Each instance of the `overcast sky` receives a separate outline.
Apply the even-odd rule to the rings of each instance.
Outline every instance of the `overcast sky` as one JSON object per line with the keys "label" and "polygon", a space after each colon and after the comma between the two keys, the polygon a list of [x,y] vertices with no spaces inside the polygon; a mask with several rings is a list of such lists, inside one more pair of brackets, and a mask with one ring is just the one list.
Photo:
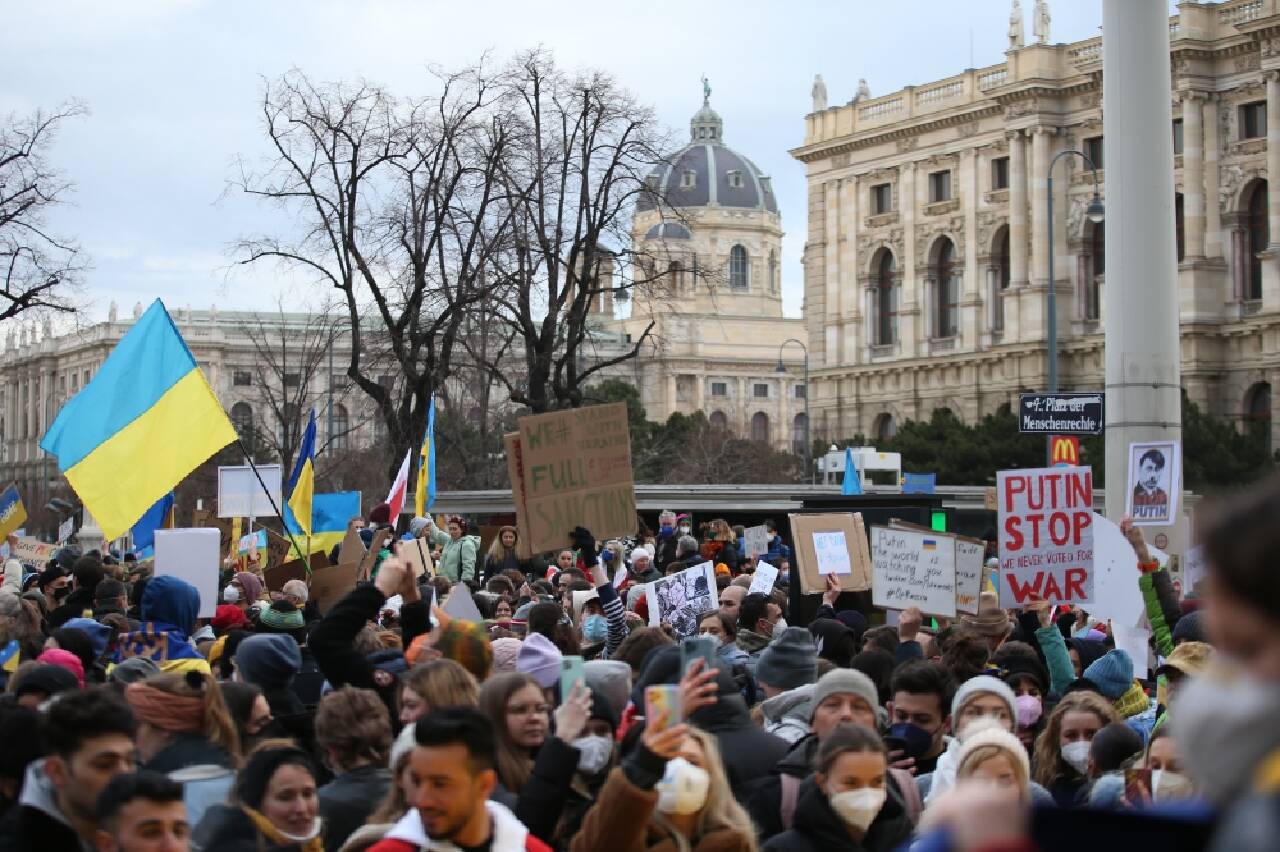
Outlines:
{"label": "overcast sky", "polygon": [[[542,44],[566,67],[597,66],[612,73],[684,137],[689,117],[700,106],[702,73],[711,78],[713,105],[725,121],[725,140],[772,176],[784,219],[783,288],[786,311],[798,316],[802,295],[800,259],[805,233],[803,170],[786,152],[801,142],[813,75],[822,72],[833,104],[846,102],[864,76],[875,95],[1002,61],[1010,0],[709,0],[615,4],[574,0],[437,2],[433,0],[272,0],[122,0],[83,2],[44,1],[8,4],[0,60],[0,113],[53,107],[67,99],[80,98],[92,113],[67,125],[54,150],[54,161],[75,183],[74,205],[56,214],[55,230],[79,238],[93,264],[88,277],[89,318],[103,318],[112,299],[123,313],[160,295],[170,307],[270,308],[283,284],[268,271],[228,273],[228,245],[240,234],[289,226],[274,210],[224,192],[234,158],[262,154],[263,138],[256,108],[264,77],[272,78],[295,66],[320,80],[367,78],[406,96],[429,91],[428,64],[472,64],[485,50],[498,58]],[[1099,33],[1102,0],[1057,0],[1051,3],[1054,41],[1074,41]],[[284,293],[287,303],[298,306],[306,294]],[[1028,42],[1032,0],[1024,0]]]}

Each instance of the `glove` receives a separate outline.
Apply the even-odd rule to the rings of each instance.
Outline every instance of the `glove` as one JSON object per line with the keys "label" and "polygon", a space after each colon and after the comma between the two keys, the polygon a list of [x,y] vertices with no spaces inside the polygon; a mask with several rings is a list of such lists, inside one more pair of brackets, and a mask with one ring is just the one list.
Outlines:
{"label": "glove", "polygon": [[591,532],[584,527],[578,526],[569,532],[569,536],[576,549],[579,551],[581,559],[588,565],[596,562],[598,555],[596,548],[596,542]]}

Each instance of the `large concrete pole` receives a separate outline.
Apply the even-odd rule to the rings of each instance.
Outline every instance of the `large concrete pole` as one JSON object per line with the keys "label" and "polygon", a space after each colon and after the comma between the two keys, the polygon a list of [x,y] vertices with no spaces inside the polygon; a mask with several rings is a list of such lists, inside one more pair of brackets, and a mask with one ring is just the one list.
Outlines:
{"label": "large concrete pole", "polygon": [[1104,0],[1103,43],[1103,87],[1106,230],[1105,286],[1106,426],[1106,515],[1117,521],[1125,510],[1128,447],[1132,442],[1180,439],[1180,370],[1172,147],[1168,9],[1167,0]]}

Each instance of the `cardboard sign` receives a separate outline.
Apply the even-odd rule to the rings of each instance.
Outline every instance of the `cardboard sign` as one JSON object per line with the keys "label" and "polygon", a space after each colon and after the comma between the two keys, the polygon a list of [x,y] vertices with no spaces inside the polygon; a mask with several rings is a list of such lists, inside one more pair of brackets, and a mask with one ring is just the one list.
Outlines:
{"label": "cardboard sign", "polygon": [[1048,602],[1084,605],[1093,602],[1094,526],[1092,472],[1090,467],[1070,467],[998,471],[997,484],[999,502],[1000,604],[1003,608],[1022,607],[1033,593]]}
{"label": "cardboard sign", "polygon": [[41,565],[51,559],[56,548],[53,544],[44,543],[32,538],[24,537],[19,537],[10,541],[10,557],[24,562]]}
{"label": "cardboard sign", "polygon": [[358,565],[348,564],[327,567],[313,572],[310,587],[311,598],[315,600],[320,613],[327,613],[332,606],[355,587]]}
{"label": "cardboard sign", "polygon": [[354,520],[349,523],[346,534],[339,548],[338,564],[358,563],[363,557],[367,549],[359,533],[359,521]]}
{"label": "cardboard sign", "polygon": [[430,543],[424,539],[418,538],[411,541],[399,541],[394,552],[398,557],[413,569],[415,578],[426,575],[434,576],[434,568],[431,553]]}
{"label": "cardboard sign", "polygon": [[670,624],[678,636],[687,637],[696,635],[699,615],[717,608],[718,590],[715,581],[713,562],[705,562],[647,584],[646,589],[651,626],[658,626],[662,623]]}
{"label": "cardboard sign", "polygon": [[1177,517],[1177,505],[1181,487],[1181,455],[1179,442],[1175,441],[1132,443],[1128,449],[1129,463],[1126,493],[1126,512],[1137,526],[1166,526],[1174,523]]}
{"label": "cardboard sign", "polygon": [[507,433],[503,437],[509,479],[511,483],[513,500],[516,510],[517,542],[516,551],[519,559],[529,559],[532,555],[527,519],[526,492],[522,469],[523,457],[520,433]]}
{"label": "cardboard sign", "polygon": [[538,552],[571,545],[567,532],[578,526],[588,527],[599,541],[635,534],[637,521],[626,404],[613,404],[566,410],[520,418],[520,454],[525,516],[531,549]]}
{"label": "cardboard sign", "polygon": [[[790,514],[789,518],[795,545],[795,566],[799,574],[802,594],[820,594],[826,591],[826,574],[837,576],[842,592],[864,591],[872,587],[872,561],[861,513],[831,513],[827,514]],[[838,555],[841,540],[844,552]],[[840,571],[847,563],[848,571]],[[819,546],[823,555],[819,559]]]}
{"label": "cardboard sign", "polygon": [[263,580],[266,587],[269,591],[281,591],[285,583],[295,579],[304,581],[308,579],[309,574],[322,569],[328,567],[327,559],[323,553],[312,553],[308,564],[297,558],[268,568],[263,573]]}
{"label": "cardboard sign", "polygon": [[199,593],[200,602],[197,618],[212,618],[219,598],[220,544],[219,530],[204,528],[187,529],[157,530],[155,534],[155,576],[167,575],[177,577],[191,584]]}
{"label": "cardboard sign", "polygon": [[872,588],[874,605],[899,611],[915,605],[925,614],[951,618],[956,615],[955,584],[955,539],[938,533],[885,527],[871,527],[871,548],[874,571]]}
{"label": "cardboard sign", "polygon": [[390,547],[389,542],[392,533],[386,529],[379,529],[374,534],[371,544],[360,560],[358,567],[357,576],[360,580],[369,580],[378,554],[382,549]]}
{"label": "cardboard sign", "polygon": [[768,554],[768,530],[763,524],[758,526],[749,527],[744,530],[744,553],[750,558],[757,558]]}
{"label": "cardboard sign", "polygon": [[757,593],[771,594],[779,572],[778,568],[766,562],[761,561],[757,565],[752,577],[752,581],[747,594]]}

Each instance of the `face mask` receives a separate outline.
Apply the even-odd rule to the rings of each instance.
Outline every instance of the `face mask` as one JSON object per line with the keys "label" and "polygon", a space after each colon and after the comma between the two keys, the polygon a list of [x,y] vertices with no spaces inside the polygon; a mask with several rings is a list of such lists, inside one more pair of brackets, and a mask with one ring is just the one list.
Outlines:
{"label": "face mask", "polygon": [[299,844],[303,844],[318,836],[322,827],[322,818],[317,816],[312,826],[310,833],[306,835],[293,835],[283,831],[276,827],[276,831],[289,842]]}
{"label": "face mask", "polygon": [[691,532],[691,528],[688,526],[681,526],[679,529],[681,535],[689,535]]}
{"label": "face mask", "polygon": [[598,642],[603,641],[607,638],[608,626],[607,619],[602,615],[590,615],[583,620],[582,633],[584,639],[590,642]]}
{"label": "face mask", "polygon": [[863,788],[828,795],[833,809],[845,823],[865,832],[869,827],[882,808],[887,795],[883,788]]}
{"label": "face mask", "polygon": [[233,586],[228,586],[222,590],[222,600],[227,603],[240,603],[240,590]]}
{"label": "face mask", "polygon": [[71,590],[69,586],[63,586],[63,587],[55,589],[53,593],[55,600],[61,601],[67,597]]}
{"label": "face mask", "polygon": [[655,787],[659,793],[657,808],[661,812],[669,814],[686,815],[695,814],[703,808],[707,799],[710,781],[708,773],[700,767],[695,766],[683,758],[677,757],[667,763],[663,778]]}
{"label": "face mask", "polygon": [[1088,765],[1091,743],[1086,741],[1075,741],[1062,747],[1061,753],[1064,760],[1081,775],[1087,775]]}
{"label": "face mask", "polygon": [[711,639],[713,641],[717,648],[725,646],[727,640],[708,632],[704,632],[699,635],[702,637]]}
{"label": "face mask", "polygon": [[1015,698],[1015,703],[1018,726],[1024,728],[1034,725],[1040,718],[1043,712],[1042,700],[1037,696],[1029,695],[1022,695]]}
{"label": "face mask", "polygon": [[789,627],[785,618],[779,618],[774,624],[772,630],[772,635],[779,635]]}
{"label": "face mask", "polygon": [[673,526],[665,524],[660,526],[660,534],[666,536],[672,535],[673,530]]}
{"label": "face mask", "polygon": [[590,775],[598,774],[608,763],[613,754],[613,742],[607,738],[598,736],[586,736],[574,740],[571,745],[580,752],[578,766],[579,770]]}
{"label": "face mask", "polygon": [[889,735],[904,740],[906,744],[905,753],[906,757],[919,758],[924,757],[930,749],[933,743],[933,736],[926,730],[912,723],[897,723],[890,728]]}

